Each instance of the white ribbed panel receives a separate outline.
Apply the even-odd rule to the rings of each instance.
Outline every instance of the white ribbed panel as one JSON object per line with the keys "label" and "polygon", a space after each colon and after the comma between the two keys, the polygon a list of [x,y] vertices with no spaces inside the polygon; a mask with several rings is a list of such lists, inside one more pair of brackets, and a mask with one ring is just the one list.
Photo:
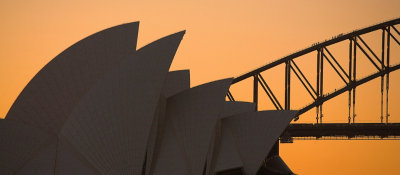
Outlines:
{"label": "white ribbed panel", "polygon": [[151,126],[155,113],[156,108],[166,75],[181,40],[185,32],[179,32],[156,41],[140,49],[134,54],[127,59],[122,60],[121,63],[105,75],[104,79],[100,80],[82,99],[70,116],[62,129],[62,133],[71,144],[90,162],[104,175],[112,174],[125,175],[141,175],[146,149]]}
{"label": "white ribbed panel", "polygon": [[215,126],[209,146],[207,155],[206,160],[205,173],[203,174],[212,174],[212,173],[215,168],[216,154],[218,151],[220,145],[221,135],[221,121],[219,120],[217,120],[216,126]]}
{"label": "white ribbed panel", "polygon": [[243,167],[243,163],[240,157],[238,151],[236,146],[235,148],[235,142],[234,142],[231,134],[227,127],[225,127],[222,124],[220,142],[218,152],[214,153],[217,155],[215,155],[216,159],[214,163],[215,169],[214,169],[212,174],[214,174],[218,172],[227,170],[237,168]]}
{"label": "white ribbed panel", "polygon": [[296,111],[262,111],[258,112],[244,113],[223,119],[223,125],[226,125],[233,137],[233,140],[238,149],[239,153],[244,165],[244,171],[246,175],[254,175],[256,174],[264,159],[268,154],[280,135],[284,130],[296,114]]}
{"label": "white ribbed panel", "polygon": [[54,142],[47,146],[43,148],[30,159],[22,168],[17,171],[16,175],[54,175],[55,162],[56,156],[56,140],[54,140]]}
{"label": "white ribbed panel", "polygon": [[254,103],[237,101],[231,102],[233,101],[226,101],[224,107],[224,109],[221,114],[220,113],[221,118],[228,117],[230,116],[239,114],[249,112],[256,111],[255,107],[257,106]]}
{"label": "white ribbed panel", "polygon": [[41,148],[45,147],[49,143],[51,138],[50,135],[45,133],[40,130],[28,125],[20,123],[16,121],[5,119],[1,119],[0,122],[0,175],[10,175],[15,173],[23,167],[31,159],[41,151]]}
{"label": "white ribbed panel", "polygon": [[266,169],[271,172],[281,174],[293,174],[293,173],[287,165],[282,159],[280,156],[275,156],[271,158],[266,162]]}
{"label": "white ribbed panel", "polygon": [[163,90],[163,93],[166,98],[170,97],[186,89],[190,88],[190,74],[189,70],[180,70],[176,71],[172,71],[168,73],[166,78]]}
{"label": "white ribbed panel", "polygon": [[61,53],[40,70],[24,89],[14,103],[7,115],[6,118],[22,121],[42,128],[53,133],[58,133],[66,119],[83,96],[101,77],[113,67],[119,64],[119,62],[136,51],[137,36],[139,22],[129,23],[113,27],[94,34],[76,43]]}
{"label": "white ribbed panel", "polygon": [[[242,167],[243,164],[238,154],[238,152],[234,146],[231,136],[227,130],[223,123],[219,122],[220,123],[216,128],[216,137],[215,137],[213,150],[209,152],[208,161],[208,168],[207,172],[210,174],[214,174],[217,172],[234,168]],[[234,102],[226,101],[224,107],[224,109],[220,115],[221,118],[223,118],[234,115],[249,112],[255,111],[255,104],[247,102]]]}
{"label": "white ribbed panel", "polygon": [[154,175],[163,175],[167,174],[176,175],[188,175],[189,173],[187,162],[186,162],[183,149],[177,136],[171,119],[172,116],[166,115],[162,123],[160,121],[160,132],[158,132],[157,142],[157,146],[155,147],[154,156],[149,174]]}
{"label": "white ribbed panel", "polygon": [[194,175],[200,175],[203,173],[207,155],[211,140],[215,130],[216,123],[223,108],[225,101],[225,96],[232,80],[233,79],[224,79],[195,87],[182,92],[168,99],[167,104],[167,116],[169,116],[173,123],[179,140],[183,146],[183,148],[189,168],[189,174]]}
{"label": "white ribbed panel", "polygon": [[179,70],[177,71],[168,72],[160,98],[156,113],[154,120],[152,124],[150,136],[147,148],[146,161],[146,168],[145,173],[146,175],[150,174],[151,168],[153,165],[153,159],[155,159],[156,154],[155,156],[154,152],[158,151],[160,146],[161,141],[160,140],[162,133],[160,132],[164,122],[163,122],[165,114],[166,106],[166,98],[174,95],[186,89],[190,89],[190,74],[189,70]]}
{"label": "white ribbed panel", "polygon": [[162,95],[161,95],[158,103],[152,124],[150,133],[147,146],[146,153],[146,166],[145,173],[146,175],[150,174],[151,168],[154,165],[153,161],[154,159],[155,161],[157,152],[159,151],[161,140],[160,140],[162,135],[164,123],[166,108],[166,98]]}
{"label": "white ribbed panel", "polygon": [[56,171],[56,175],[100,175],[100,173],[96,171],[96,170],[76,149],[71,146],[69,142],[62,137],[59,139],[58,146],[58,151],[56,164],[57,166]]}

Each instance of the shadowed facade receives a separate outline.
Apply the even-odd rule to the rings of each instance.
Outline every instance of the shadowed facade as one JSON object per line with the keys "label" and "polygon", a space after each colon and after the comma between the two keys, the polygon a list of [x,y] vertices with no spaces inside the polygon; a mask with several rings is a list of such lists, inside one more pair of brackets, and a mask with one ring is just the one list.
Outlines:
{"label": "shadowed facade", "polygon": [[[45,66],[28,84],[14,103],[5,119],[0,122],[0,174],[8,175],[49,174],[65,175],[69,174],[86,175],[155,175],[172,174],[193,175],[229,173],[230,169],[240,169],[242,174],[252,175],[257,173],[275,142],[293,118],[296,112],[292,111],[265,111],[257,112],[254,104],[245,102],[226,102],[225,97],[232,82],[232,78],[219,80],[190,88],[190,70],[168,71],[185,31],[180,32],[167,36],[136,50],[138,27],[139,22],[116,26],[94,34],[80,41],[64,51]],[[281,167],[280,161],[273,160],[272,167]]]}

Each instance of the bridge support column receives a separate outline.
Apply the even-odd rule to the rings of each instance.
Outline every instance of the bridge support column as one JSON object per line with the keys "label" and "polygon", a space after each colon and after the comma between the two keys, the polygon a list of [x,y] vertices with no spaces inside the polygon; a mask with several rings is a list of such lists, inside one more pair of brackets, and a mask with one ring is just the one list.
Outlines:
{"label": "bridge support column", "polygon": [[[321,97],[323,94],[323,87],[324,71],[324,66],[323,49],[321,49],[320,52],[320,82],[319,80],[320,84],[320,89],[319,87],[320,92],[319,93]],[[320,109],[319,108],[320,116],[320,123],[322,123],[323,117],[323,102],[321,102]]]}
{"label": "bridge support column", "polygon": [[[318,49],[317,56],[317,94],[316,92],[317,97],[316,101],[319,101],[323,94],[323,74],[324,70],[323,57],[323,49],[321,48],[322,49]],[[316,117],[317,123],[322,123],[323,114],[322,110],[322,106],[323,102],[321,102],[321,104],[316,106]]]}
{"label": "bridge support column", "polygon": [[286,60],[285,69],[285,110],[290,110],[290,85],[291,83],[290,76],[291,70],[290,72],[291,62],[289,59],[287,62]]}
{"label": "bridge support column", "polygon": [[[384,102],[383,97],[384,99],[384,79],[385,75],[383,74],[381,77],[381,116],[380,120],[381,118],[381,123],[383,123],[384,113]],[[387,69],[385,67],[385,58],[384,60],[385,56],[385,30],[382,30],[382,47],[381,54],[382,52],[381,59],[381,69],[383,70]]]}
{"label": "bridge support column", "polygon": [[[348,80],[349,78],[349,84],[351,85],[353,83],[352,78],[352,50],[353,52],[352,46],[353,48],[352,44],[353,42],[350,38],[349,43],[349,75]],[[351,122],[351,99],[352,101],[351,95],[351,91],[353,90],[349,89],[348,94],[348,124],[352,123]]]}
{"label": "bridge support column", "polygon": [[[356,65],[357,61],[356,57],[358,55],[356,54],[357,49],[356,45],[357,43],[357,39],[355,36],[353,39],[354,43],[353,50],[354,48],[353,55],[353,81],[356,81],[357,80],[356,75],[356,67],[357,69]],[[353,90],[353,100],[352,98],[353,102],[353,123],[355,123],[356,112],[355,111],[355,106],[356,100],[355,102],[356,94],[356,87],[354,87]]]}
{"label": "bridge support column", "polygon": [[253,83],[253,102],[255,105],[255,111],[258,111],[258,80],[259,82],[258,77],[259,76],[255,75],[252,77],[254,78]]}
{"label": "bridge support column", "polygon": [[[388,124],[388,119],[390,115],[389,114],[389,73],[388,71],[386,78],[386,124]],[[390,26],[388,26],[387,29],[387,50],[386,55],[387,53],[386,59],[387,63],[386,63],[388,68],[389,66],[390,68],[390,34],[391,36],[390,31]]]}

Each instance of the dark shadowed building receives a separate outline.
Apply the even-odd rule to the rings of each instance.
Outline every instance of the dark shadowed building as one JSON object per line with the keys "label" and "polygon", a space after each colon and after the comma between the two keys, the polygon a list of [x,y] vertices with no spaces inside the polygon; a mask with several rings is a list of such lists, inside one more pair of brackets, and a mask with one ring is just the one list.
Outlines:
{"label": "dark shadowed building", "polygon": [[293,174],[280,157],[266,158],[278,138],[296,114],[296,111],[255,111],[255,105],[247,102],[226,102],[225,97],[232,82],[231,78],[215,81],[191,88],[189,70],[168,71],[185,31],[179,32],[162,38],[136,50],[137,37],[139,22],[120,25],[98,32],[76,43],[57,56],[42,69],[27,85],[14,103],[5,119],[0,120],[0,175],[7,175],[136,175],[163,175],[244,174],[248,175],[261,174]]}

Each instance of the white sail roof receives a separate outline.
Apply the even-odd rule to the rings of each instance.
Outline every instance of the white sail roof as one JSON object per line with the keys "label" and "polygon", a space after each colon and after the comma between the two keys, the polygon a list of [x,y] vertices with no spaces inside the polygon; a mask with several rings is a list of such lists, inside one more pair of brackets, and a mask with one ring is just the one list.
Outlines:
{"label": "white sail roof", "polygon": [[58,133],[66,119],[80,100],[105,73],[118,64],[122,60],[136,51],[137,36],[139,23],[135,22],[112,27],[94,34],[78,42],[67,49],[57,56],[38,72],[35,76],[24,89],[14,103],[7,115],[6,118],[20,121],[43,128],[53,133]]}
{"label": "white sail roof", "polygon": [[189,169],[185,155],[182,144],[181,144],[173,125],[171,118],[172,116],[166,115],[160,123],[160,132],[158,132],[157,145],[154,151],[154,158],[151,164],[151,168],[148,173],[152,175],[163,175],[167,173],[177,175],[185,175],[189,174]]}
{"label": "white sail roof", "polygon": [[215,156],[216,158],[214,162],[215,162],[215,167],[212,172],[214,174],[218,172],[225,171],[231,169],[243,167],[243,163],[240,157],[237,147],[235,147],[235,143],[232,138],[231,134],[227,128],[223,126],[222,125],[220,133],[221,131],[220,143],[218,146],[218,151],[216,151]]}
{"label": "white sail roof", "polygon": [[296,111],[262,111],[258,112],[244,113],[223,119],[223,123],[229,130],[233,136],[233,140],[236,146],[244,165],[244,173],[248,175],[254,175],[256,174],[264,159],[268,154],[275,143],[281,134],[296,114]]}
{"label": "white sail roof", "polygon": [[168,99],[167,104],[167,111],[166,115],[172,120],[177,135],[180,142],[182,143],[184,152],[189,168],[189,173],[194,175],[203,173],[207,154],[214,130],[221,111],[225,102],[225,96],[232,80],[233,79],[224,79],[195,87],[182,92]]}
{"label": "white sail roof", "polygon": [[161,94],[155,113],[154,118],[152,123],[149,137],[146,152],[145,167],[144,171],[146,172],[142,173],[147,175],[150,174],[151,168],[152,167],[154,163],[154,159],[156,159],[157,154],[160,148],[160,140],[163,130],[165,119],[166,103],[166,99],[163,94],[162,96]]}
{"label": "white sail roof", "polygon": [[16,175],[35,175],[33,174],[42,175],[54,175],[55,173],[55,168],[56,150],[57,144],[55,140],[54,142],[47,146],[45,146],[36,152],[31,159],[30,159],[25,163],[23,167],[18,170],[15,174]]}
{"label": "white sail roof", "polygon": [[226,101],[224,105],[224,109],[221,114],[220,113],[221,118],[230,117],[228,116],[236,115],[249,112],[256,111],[256,106],[254,103],[238,101]]}
{"label": "white sail roof", "polygon": [[156,41],[140,49],[134,54],[130,55],[128,59],[124,59],[88,92],[81,100],[68,119],[63,128],[62,133],[71,144],[80,152],[103,174],[132,174],[137,175],[141,174],[149,135],[151,126],[160,94],[166,75],[179,44],[185,32],[179,32]]}
{"label": "white sail roof", "polygon": [[166,109],[166,98],[170,97],[180,92],[190,88],[190,74],[189,70],[179,70],[177,71],[168,72],[160,98],[153,121],[151,128],[150,135],[148,142],[146,155],[146,159],[145,174],[147,175],[151,173],[151,167],[154,166],[153,160],[156,158],[155,152],[159,151],[160,147],[162,131],[162,127],[164,126],[165,113]]}
{"label": "white sail roof", "polygon": [[[296,114],[294,111],[270,111],[256,112],[255,104],[243,102],[225,102],[225,96],[233,79],[225,79],[190,88],[190,74],[188,70],[168,72],[171,63],[185,32],[179,32],[163,38],[136,50],[138,22],[113,27],[94,34],[76,43],[49,62],[28,84],[15,102],[4,120],[0,120],[0,175],[52,174],[65,175],[73,174],[98,175],[161,175],[165,174],[184,175],[207,175],[242,167],[247,175],[255,174],[279,136]],[[270,159],[266,168],[278,172],[291,172],[281,158]]]}
{"label": "white sail roof", "polygon": [[12,120],[0,119],[0,174],[5,175],[9,175],[14,174],[24,167],[28,162],[34,156],[40,152],[42,147],[48,145],[52,137],[44,132],[40,130],[25,124]]}
{"label": "white sail roof", "polygon": [[162,93],[166,98],[168,98],[186,89],[190,88],[190,74],[189,70],[178,70],[176,71],[172,71],[167,74],[165,82]]}
{"label": "white sail roof", "polygon": [[[221,122],[216,128],[216,137],[214,141],[215,142],[214,149],[212,153],[212,159],[209,164],[214,166],[209,169],[210,174],[214,174],[217,172],[240,167],[244,166],[240,158],[238,151],[234,145],[231,134],[229,132],[222,122]],[[222,119],[223,118],[228,117],[234,115],[255,111],[255,104],[246,102],[233,102],[227,101],[229,102],[225,102],[224,109],[220,115]]]}
{"label": "white sail roof", "polygon": [[71,145],[66,139],[61,136],[58,140],[57,151],[57,159],[55,160],[56,164],[56,174],[59,175],[101,175],[86,158]]}

